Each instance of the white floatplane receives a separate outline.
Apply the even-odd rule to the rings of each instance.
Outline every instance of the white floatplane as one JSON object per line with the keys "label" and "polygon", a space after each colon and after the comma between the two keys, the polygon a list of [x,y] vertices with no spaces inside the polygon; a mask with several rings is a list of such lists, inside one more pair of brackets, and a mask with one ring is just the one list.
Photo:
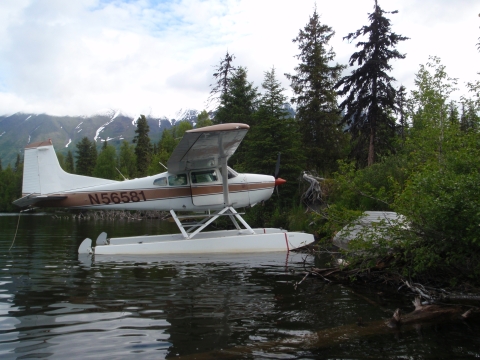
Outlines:
{"label": "white floatplane", "polygon": [[[115,181],[66,173],[59,165],[51,140],[30,144],[25,149],[22,195],[14,204],[21,207],[59,207],[98,210],[168,210],[180,230],[180,234],[145,236],[108,239],[105,233],[100,234],[93,249],[91,239],[85,239],[79,247],[79,253],[93,253],[97,255],[168,254],[289,251],[314,242],[313,235],[273,228],[252,229],[235,209],[253,206],[270,198],[275,187],[286,181],[275,176],[252,174],[240,174],[227,166],[227,162],[239,146],[249,128],[247,124],[227,123],[187,131],[169,159],[167,165],[168,171],[157,175],[125,181]],[[201,232],[220,216],[229,216],[236,230]],[[181,220],[202,219],[186,224]],[[181,216],[176,212],[191,213]]]}

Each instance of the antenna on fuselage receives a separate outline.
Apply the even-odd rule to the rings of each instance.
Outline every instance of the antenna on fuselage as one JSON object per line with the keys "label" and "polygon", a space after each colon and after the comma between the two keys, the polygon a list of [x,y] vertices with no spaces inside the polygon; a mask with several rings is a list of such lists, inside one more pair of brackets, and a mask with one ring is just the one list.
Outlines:
{"label": "antenna on fuselage", "polygon": [[120,174],[124,179],[124,180],[128,180],[120,171],[116,166],[115,168]]}
{"label": "antenna on fuselage", "polygon": [[164,164],[159,161],[160,166],[161,164],[168,172],[168,169]]}

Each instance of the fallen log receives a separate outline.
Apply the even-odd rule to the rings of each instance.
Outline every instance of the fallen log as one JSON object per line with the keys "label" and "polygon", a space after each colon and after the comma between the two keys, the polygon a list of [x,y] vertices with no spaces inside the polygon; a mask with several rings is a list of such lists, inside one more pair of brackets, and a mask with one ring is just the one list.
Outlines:
{"label": "fallen log", "polygon": [[472,311],[472,309],[465,311],[460,307],[433,305],[422,305],[420,298],[416,298],[413,302],[415,310],[402,316],[399,309],[395,310],[393,317],[387,320],[382,320],[366,323],[360,318],[354,323],[340,326],[333,328],[325,329],[300,337],[294,337],[284,340],[250,344],[240,347],[222,350],[215,350],[211,352],[187,355],[176,357],[179,359],[215,359],[220,358],[224,359],[233,358],[237,358],[241,355],[263,352],[270,353],[284,353],[286,348],[311,349],[317,349],[321,347],[329,347],[349,341],[355,338],[359,338],[377,335],[393,334],[400,330],[418,329],[419,326],[426,324],[463,321],[480,314]]}
{"label": "fallen log", "polygon": [[400,309],[396,309],[392,318],[387,321],[386,325],[391,328],[397,328],[403,325],[414,325],[429,322],[438,322],[451,321],[464,320],[471,316],[473,312],[472,309],[465,311],[460,307],[456,306],[426,305],[422,305],[420,298],[417,297],[413,302],[415,309],[414,311],[405,315],[402,315]]}

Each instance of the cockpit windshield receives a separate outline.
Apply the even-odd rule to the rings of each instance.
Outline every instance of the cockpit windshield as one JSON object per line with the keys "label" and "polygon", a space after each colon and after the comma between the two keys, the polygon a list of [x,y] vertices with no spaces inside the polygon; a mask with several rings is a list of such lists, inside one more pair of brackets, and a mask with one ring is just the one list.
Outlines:
{"label": "cockpit windshield", "polygon": [[[228,175],[228,179],[230,179],[234,178],[238,176],[238,173],[234,170],[228,166],[227,167]],[[220,173],[223,174],[223,171],[221,166],[220,169]]]}

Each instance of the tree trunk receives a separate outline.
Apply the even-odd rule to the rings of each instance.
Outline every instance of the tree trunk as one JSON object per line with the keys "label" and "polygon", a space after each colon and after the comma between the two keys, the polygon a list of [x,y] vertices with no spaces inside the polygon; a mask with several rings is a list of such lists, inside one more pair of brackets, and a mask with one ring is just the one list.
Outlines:
{"label": "tree trunk", "polygon": [[367,165],[369,166],[373,165],[374,161],[374,140],[375,136],[374,129],[373,126],[370,130],[370,137],[369,146],[368,157],[368,161]]}

